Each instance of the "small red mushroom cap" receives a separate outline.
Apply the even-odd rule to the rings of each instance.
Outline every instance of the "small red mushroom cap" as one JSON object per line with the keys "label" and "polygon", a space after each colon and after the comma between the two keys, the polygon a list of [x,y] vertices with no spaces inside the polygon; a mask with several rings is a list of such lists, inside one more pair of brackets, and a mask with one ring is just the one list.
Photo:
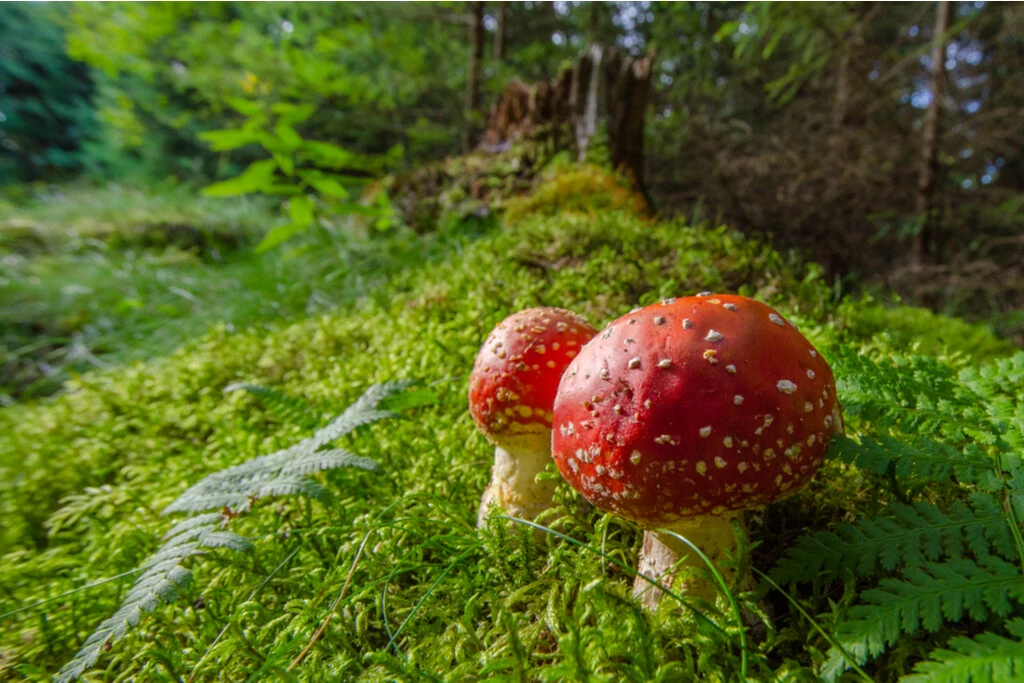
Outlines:
{"label": "small red mushroom cap", "polygon": [[843,429],[833,375],[826,361],[797,329],[770,306],[736,295],[704,295],[666,301],[639,309],[613,322],[576,357],[564,374],[554,406],[552,455],[563,477],[597,507],[649,526],[763,506],[794,492],[815,475],[832,434]]}
{"label": "small red mushroom cap", "polygon": [[582,316],[561,308],[544,307],[524,310],[510,316],[497,325],[480,350],[470,377],[469,400],[471,415],[480,429],[492,443],[501,446],[513,444],[533,450],[549,450],[553,405],[559,382],[565,369],[582,348],[598,332]]}

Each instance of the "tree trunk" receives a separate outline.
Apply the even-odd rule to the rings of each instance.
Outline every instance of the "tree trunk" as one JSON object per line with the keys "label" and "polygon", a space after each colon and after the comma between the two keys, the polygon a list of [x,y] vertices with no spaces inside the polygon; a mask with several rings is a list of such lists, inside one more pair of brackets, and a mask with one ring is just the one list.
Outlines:
{"label": "tree trunk", "polygon": [[610,160],[613,167],[630,175],[637,189],[646,196],[644,165],[644,123],[650,89],[650,81],[654,55],[649,53],[645,58],[634,59],[618,50],[610,54],[604,65],[607,86],[606,95],[608,118]]}
{"label": "tree trunk", "polygon": [[931,55],[930,90],[932,97],[925,115],[922,137],[921,162],[915,202],[915,211],[920,223],[915,239],[911,265],[919,274],[927,259],[933,238],[934,224],[933,197],[936,177],[940,131],[941,102],[944,96],[946,35],[949,24],[949,1],[937,2],[936,17]]}
{"label": "tree trunk", "polygon": [[464,135],[464,152],[469,153],[476,144],[477,136],[477,121],[480,102],[480,78],[482,70],[482,64],[484,44],[484,2],[469,2],[470,11],[469,42],[470,46],[467,73],[467,84],[465,109],[466,127]]}
{"label": "tree trunk", "polygon": [[558,148],[564,131],[569,133],[564,139],[573,140],[576,154],[584,158],[601,121],[607,122],[609,156],[613,167],[631,177],[637,190],[644,194],[644,120],[650,88],[653,53],[636,59],[617,47],[603,48],[594,44],[572,67],[565,68],[554,81],[543,81],[531,86],[515,80],[508,86],[491,111],[488,127],[480,149],[496,151],[507,148],[509,141],[522,135],[541,134],[553,148]]}
{"label": "tree trunk", "polygon": [[505,43],[506,37],[505,33],[506,17],[506,2],[502,1],[497,3],[496,30],[494,41],[494,60],[500,62],[504,60],[506,47]]}

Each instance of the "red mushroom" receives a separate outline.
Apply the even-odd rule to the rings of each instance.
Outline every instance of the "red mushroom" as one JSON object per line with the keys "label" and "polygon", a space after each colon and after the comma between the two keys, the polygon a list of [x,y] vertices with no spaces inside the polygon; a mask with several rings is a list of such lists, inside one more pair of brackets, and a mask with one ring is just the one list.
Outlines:
{"label": "red mushroom", "polygon": [[490,507],[498,505],[514,516],[531,519],[550,506],[554,487],[553,482],[535,482],[535,477],[550,461],[552,407],[558,385],[565,368],[597,331],[582,317],[570,311],[558,308],[532,308],[514,314],[497,325],[479,352],[470,378],[469,401],[471,415],[481,431],[495,446],[495,458],[491,481],[482,498],[478,516],[478,525],[485,523]]}
{"label": "red mushroom", "polygon": [[[649,529],[663,527],[691,540],[714,560],[735,546],[731,521],[743,510],[764,506],[799,490],[817,471],[831,435],[843,427],[831,369],[805,337],[772,308],[754,300],[736,295],[699,295],[654,304],[632,312],[613,322],[571,363],[562,380],[554,406],[553,457],[563,477],[595,506],[632,520]],[[646,531],[639,572],[668,587],[673,580],[667,572],[689,549],[672,536]],[[650,608],[656,605],[662,594],[639,576],[633,588]],[[683,588],[706,595],[708,587],[692,584]]]}

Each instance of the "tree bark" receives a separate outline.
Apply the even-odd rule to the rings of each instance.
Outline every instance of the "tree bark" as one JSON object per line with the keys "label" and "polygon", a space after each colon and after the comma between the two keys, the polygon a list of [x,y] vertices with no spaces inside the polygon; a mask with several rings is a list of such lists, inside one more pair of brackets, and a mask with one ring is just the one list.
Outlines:
{"label": "tree bark", "polygon": [[944,96],[946,35],[948,29],[950,8],[948,1],[937,2],[936,16],[931,55],[930,90],[932,97],[925,115],[923,129],[920,168],[915,201],[915,211],[920,223],[916,234],[912,257],[912,266],[919,274],[927,259],[934,236],[934,204],[933,199],[938,161],[938,151],[940,135],[941,102]]}
{"label": "tree bark", "polygon": [[545,136],[553,147],[557,149],[563,131],[567,132],[579,157],[584,158],[601,121],[607,121],[609,157],[613,167],[631,177],[637,190],[646,196],[644,185],[644,121],[649,95],[654,54],[634,58],[617,47],[604,48],[594,44],[572,67],[566,67],[554,81],[543,81],[530,86],[515,80],[508,86],[491,111],[488,127],[480,147],[486,150],[506,149],[510,140],[525,134],[539,134]]}
{"label": "tree bark", "polygon": [[469,153],[475,145],[478,136],[476,127],[480,102],[480,80],[484,47],[484,2],[470,2],[469,47],[470,45],[467,73],[467,83],[465,109],[466,127],[464,134],[464,152]]}
{"label": "tree bark", "polygon": [[506,2],[502,1],[497,3],[496,28],[494,43],[494,59],[499,62],[503,61],[505,57],[506,43],[505,27],[506,23]]}
{"label": "tree bark", "polygon": [[630,175],[637,189],[646,196],[644,164],[644,124],[650,89],[651,72],[654,59],[653,52],[636,60],[616,50],[606,61],[604,68],[607,82],[606,97],[608,117],[610,161],[613,167]]}

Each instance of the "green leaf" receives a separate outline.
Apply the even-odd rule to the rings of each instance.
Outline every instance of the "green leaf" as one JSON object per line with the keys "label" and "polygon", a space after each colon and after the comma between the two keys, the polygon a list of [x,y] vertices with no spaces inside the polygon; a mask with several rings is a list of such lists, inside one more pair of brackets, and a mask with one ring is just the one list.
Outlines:
{"label": "green leaf", "polygon": [[948,642],[951,649],[938,649],[930,652],[931,660],[920,662],[915,666],[915,673],[901,678],[901,683],[994,683],[1024,679],[1024,642],[1020,639],[1024,628],[1024,620],[1014,618],[1005,627],[1019,639],[1013,640],[991,632],[984,632],[972,638],[957,635]]}
{"label": "green leaf", "polygon": [[255,248],[256,253],[262,253],[274,248],[285,242],[304,230],[305,228],[301,226],[297,226],[293,223],[287,223],[287,224],[276,226],[267,233]]}
{"label": "green leaf", "polygon": [[258,103],[236,97],[227,98],[227,102],[231,107],[244,116],[251,117],[262,115],[262,109]]}
{"label": "green leaf", "polygon": [[289,205],[289,212],[292,223],[302,229],[304,229],[313,223],[314,217],[314,206],[312,201],[307,195],[297,195],[290,200]]}
{"label": "green leaf", "polygon": [[242,129],[226,129],[222,130],[214,130],[201,132],[198,136],[201,140],[207,142],[213,151],[227,151],[239,148],[253,143],[258,142],[258,136],[254,131]]}
{"label": "green leaf", "polygon": [[301,123],[306,120],[316,112],[317,106],[310,103],[300,105],[296,105],[288,103],[277,103],[272,106],[272,111],[279,116],[279,123],[291,126]]}
{"label": "green leaf", "polygon": [[291,151],[296,149],[303,143],[303,138],[290,126],[280,121],[275,127],[274,130],[281,142],[287,146]]}
{"label": "green leaf", "polygon": [[273,157],[278,166],[287,176],[292,177],[295,171],[293,158],[289,154],[285,154],[274,152]]}
{"label": "green leaf", "polygon": [[[877,656],[896,643],[902,634],[913,634],[922,629],[935,633],[946,622],[955,622],[967,617],[982,623],[991,616],[1007,617],[1024,594],[1024,581],[1015,565],[988,555],[976,563],[966,558],[960,558],[941,563],[925,563],[919,567],[906,568],[900,579],[883,579],[878,587],[861,593],[865,603],[850,608],[850,620],[838,623],[834,638],[859,665]],[[850,665],[839,648],[832,648],[821,673],[826,680],[836,680]]]}
{"label": "green leaf", "polygon": [[318,192],[323,195],[331,198],[342,199],[346,199],[351,195],[345,188],[334,176],[317,171],[307,171],[299,171],[298,175]]}
{"label": "green leaf", "polygon": [[277,163],[273,160],[261,160],[253,163],[238,177],[210,185],[202,190],[202,194],[206,196],[221,197],[241,195],[259,191],[270,185]]}
{"label": "green leaf", "polygon": [[299,150],[305,159],[328,168],[339,169],[351,167],[357,167],[358,156],[340,147],[330,143],[320,141],[304,140]]}

